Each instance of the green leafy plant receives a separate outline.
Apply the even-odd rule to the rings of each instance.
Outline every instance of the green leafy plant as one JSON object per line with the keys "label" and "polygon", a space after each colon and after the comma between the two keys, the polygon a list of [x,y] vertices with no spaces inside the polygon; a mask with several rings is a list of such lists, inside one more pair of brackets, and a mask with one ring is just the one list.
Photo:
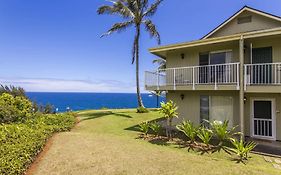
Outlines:
{"label": "green leafy plant", "polygon": [[25,90],[23,88],[14,86],[12,85],[9,86],[5,85],[0,85],[0,95],[4,93],[6,93],[12,95],[14,97],[20,96],[21,97],[27,98],[25,92]]}
{"label": "green leafy plant", "polygon": [[3,93],[0,97],[0,123],[5,123],[18,122],[29,118],[33,115],[32,112],[32,102],[31,102],[27,99],[25,97],[19,96],[15,96],[15,97],[10,94],[6,93]]}
{"label": "green leafy plant", "polygon": [[198,129],[198,128],[194,126],[194,124],[190,121],[183,121],[182,123],[176,126],[177,129],[182,132],[189,138],[190,142],[190,143],[194,143],[197,135]]}
{"label": "green leafy plant", "polygon": [[150,128],[153,132],[155,135],[155,136],[159,136],[160,132],[162,128],[160,124],[156,122],[151,122],[150,124]]}
{"label": "green leafy plant", "polygon": [[230,128],[229,127],[229,121],[227,120],[223,121],[225,122],[217,121],[209,122],[210,126],[214,133],[214,135],[218,140],[219,142],[218,147],[222,147],[224,142],[227,141],[229,141],[231,137],[233,137],[235,135],[240,134],[239,132],[235,132],[235,130],[237,127],[238,126]]}
{"label": "green leafy plant", "polygon": [[75,122],[75,117],[70,114],[59,114],[47,115],[37,114],[37,116],[33,118],[27,120],[21,123],[17,123],[5,124],[0,125],[0,174],[23,174],[27,167],[31,164],[35,157],[43,148],[47,140],[53,133],[63,131],[68,131],[74,126]]}
{"label": "green leafy plant", "polygon": [[169,139],[173,138],[172,137],[172,132],[171,134],[172,126],[172,119],[174,118],[178,118],[178,114],[177,111],[178,107],[176,105],[173,101],[170,101],[166,103],[162,102],[161,104],[161,107],[159,111],[160,113],[164,115],[164,116],[167,120],[166,134]]}
{"label": "green leafy plant", "polygon": [[248,156],[249,152],[255,148],[257,144],[256,143],[252,141],[248,142],[245,142],[242,138],[242,134],[239,141],[239,139],[231,138],[231,142],[235,148],[231,148],[231,152],[232,151],[239,157],[239,161],[247,160],[248,158]]}
{"label": "green leafy plant", "polygon": [[150,127],[150,123],[147,121],[145,121],[139,124],[139,129],[146,137],[147,135]]}
{"label": "green leafy plant", "polygon": [[148,113],[150,111],[144,107],[138,107],[137,109],[137,113]]}
{"label": "green leafy plant", "polygon": [[209,147],[209,145],[210,141],[213,136],[213,134],[212,130],[208,129],[204,127],[202,127],[198,130],[197,134],[198,138],[205,144],[206,144],[207,147]]}

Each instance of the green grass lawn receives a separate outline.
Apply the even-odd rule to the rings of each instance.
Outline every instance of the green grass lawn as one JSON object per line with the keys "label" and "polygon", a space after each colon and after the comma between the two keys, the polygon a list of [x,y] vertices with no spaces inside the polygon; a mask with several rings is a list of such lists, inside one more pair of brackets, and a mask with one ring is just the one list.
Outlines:
{"label": "green grass lawn", "polygon": [[154,120],[161,116],[156,112],[152,112],[145,114],[138,114],[133,110],[106,110],[104,111],[84,111],[79,113],[81,121],[71,132],[61,133],[56,135],[50,148],[39,163],[34,174],[71,174],[75,175],[88,174],[100,175],[109,174],[130,174],[147,174],[151,175],[160,174],[181,174],[185,175],[204,174],[215,174],[219,175],[224,174],[256,174],[281,174],[280,170],[274,169],[270,163],[265,162],[262,156],[255,155],[251,155],[251,158],[246,165],[233,161],[231,156],[222,152],[218,153],[201,155],[194,152],[188,152],[187,148],[182,148],[173,144],[162,145],[150,143],[147,140],[137,139],[139,132],[134,129],[136,125],[145,120]]}

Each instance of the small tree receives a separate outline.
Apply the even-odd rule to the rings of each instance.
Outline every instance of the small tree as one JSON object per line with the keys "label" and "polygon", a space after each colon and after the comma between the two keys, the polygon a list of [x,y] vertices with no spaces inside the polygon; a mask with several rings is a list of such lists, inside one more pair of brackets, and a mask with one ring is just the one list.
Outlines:
{"label": "small tree", "polygon": [[172,126],[172,119],[176,117],[177,118],[178,118],[178,114],[177,111],[178,107],[176,105],[173,101],[170,101],[166,103],[162,102],[161,105],[161,107],[159,111],[160,113],[164,115],[164,116],[167,120],[166,134],[169,139],[173,138],[172,137],[172,132],[171,134]]}

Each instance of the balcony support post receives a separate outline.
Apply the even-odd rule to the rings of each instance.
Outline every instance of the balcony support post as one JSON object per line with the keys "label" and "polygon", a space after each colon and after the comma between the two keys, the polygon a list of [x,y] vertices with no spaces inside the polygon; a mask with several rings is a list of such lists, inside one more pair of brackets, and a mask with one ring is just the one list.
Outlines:
{"label": "balcony support post", "polygon": [[192,85],[193,85],[192,89],[195,90],[195,69],[196,68],[192,67]]}
{"label": "balcony support post", "polygon": [[217,66],[215,65],[214,69],[215,67],[215,90],[217,90],[218,89],[217,84],[217,77],[218,75],[217,70]]}
{"label": "balcony support post", "polygon": [[[239,54],[240,70],[240,87],[243,87],[244,85],[244,39],[242,34],[241,37],[239,41]],[[240,88],[239,93],[239,104],[240,112],[239,110],[240,116],[240,130],[243,134],[244,132],[244,100],[244,88]]]}
{"label": "balcony support post", "polygon": [[174,67],[173,72],[173,82],[174,90],[176,90],[176,69]]}

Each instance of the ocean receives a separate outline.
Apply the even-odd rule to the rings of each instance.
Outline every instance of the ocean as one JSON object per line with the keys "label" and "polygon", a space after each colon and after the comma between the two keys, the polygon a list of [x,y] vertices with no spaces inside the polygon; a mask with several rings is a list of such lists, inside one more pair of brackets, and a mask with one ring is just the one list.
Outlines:
{"label": "ocean", "polygon": [[[26,92],[27,96],[33,101],[39,104],[45,105],[48,103],[52,104],[56,108],[58,109],[58,112],[64,112],[69,108],[74,111],[80,110],[108,108],[112,109],[123,108],[137,108],[137,99],[136,94],[132,93],[65,93],[43,92]],[[153,108],[157,107],[157,99],[155,95],[147,94],[141,94],[145,107],[149,108]],[[165,101],[165,97],[160,97],[158,102]]]}

